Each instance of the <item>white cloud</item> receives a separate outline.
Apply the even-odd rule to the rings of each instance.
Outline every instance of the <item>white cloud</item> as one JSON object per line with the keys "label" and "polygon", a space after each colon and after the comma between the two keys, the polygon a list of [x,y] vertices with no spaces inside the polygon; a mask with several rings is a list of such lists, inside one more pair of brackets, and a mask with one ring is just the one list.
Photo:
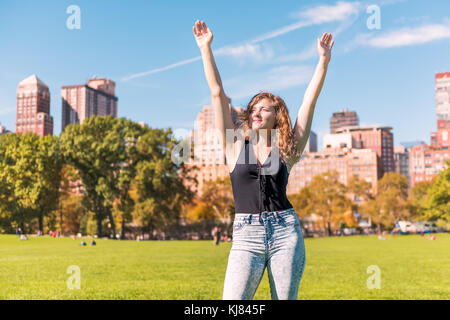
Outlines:
{"label": "white cloud", "polygon": [[311,79],[313,71],[312,66],[284,65],[259,72],[240,76],[230,79],[224,81],[224,89],[229,96],[233,99],[237,99],[249,97],[261,91],[266,90],[271,92],[278,91],[293,87],[302,85],[306,83]]}
{"label": "white cloud", "polygon": [[213,52],[217,56],[219,55],[228,56],[232,58],[241,63],[249,60],[253,62],[263,62],[271,59],[274,54],[273,49],[269,45],[265,44],[263,45],[246,43],[246,44],[235,46],[231,46],[223,47]]}
{"label": "white cloud", "polygon": [[292,18],[301,19],[300,21],[284,27],[274,30],[256,38],[250,40],[251,43],[255,43],[268,40],[298,29],[309,26],[332,22],[345,21],[356,15],[357,16],[362,4],[358,2],[348,2],[338,1],[336,5],[321,5],[304,10],[295,12],[290,14]]}
{"label": "white cloud", "polygon": [[[220,48],[214,51],[214,54],[220,54],[227,55],[240,59],[243,57],[252,57],[258,59],[257,61],[263,61],[273,54],[269,48],[266,48],[266,51],[261,51],[259,47],[254,44],[265,41],[304,27],[336,21],[344,21],[348,19],[353,15],[358,13],[358,11],[361,6],[360,2],[348,2],[338,1],[336,5],[322,5],[291,14],[293,16],[302,19],[300,21],[269,32],[257,37],[237,45],[232,45]],[[164,67],[130,75],[121,79],[123,81],[128,81],[132,79],[157,73],[178,67],[201,59],[201,55],[197,57],[181,61]]]}
{"label": "white cloud", "polygon": [[[287,54],[277,57],[276,62],[281,62],[283,63],[295,61],[303,61],[308,60],[317,56],[317,42],[315,39],[310,46],[300,52]],[[354,24],[358,17],[358,15],[353,15],[352,18],[347,19],[340,24],[336,29],[330,32],[332,35],[334,40],[336,40],[338,35],[347,29]],[[321,35],[319,33],[319,38]]]}
{"label": "white cloud", "polygon": [[135,78],[142,77],[148,75],[157,73],[171,69],[199,60],[201,60],[201,56],[199,56],[194,58],[183,60],[179,62],[174,63],[165,67],[158,68],[143,72],[130,75],[121,79],[123,81],[127,81]]}
{"label": "white cloud", "polygon": [[398,47],[412,45],[417,45],[441,39],[450,38],[450,25],[438,24],[433,24],[431,25],[427,25],[411,28],[403,28],[396,30],[394,30],[378,36],[370,34],[359,34],[355,40],[357,44],[380,48],[385,48]]}
{"label": "white cloud", "polygon": [[354,15],[358,15],[361,8],[361,2],[347,2],[339,1],[334,5],[322,5],[310,8],[310,9],[300,11],[292,14],[293,17],[297,17],[309,23],[310,25],[315,24],[320,24],[332,22],[337,21],[344,21],[348,19]]}

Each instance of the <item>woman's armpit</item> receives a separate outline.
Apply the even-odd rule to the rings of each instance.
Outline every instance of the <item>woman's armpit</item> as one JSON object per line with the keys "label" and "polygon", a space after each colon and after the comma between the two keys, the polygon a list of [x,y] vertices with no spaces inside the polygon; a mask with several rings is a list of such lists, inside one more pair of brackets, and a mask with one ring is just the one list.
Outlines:
{"label": "woman's armpit", "polygon": [[301,156],[301,154],[294,154],[296,155],[292,155],[286,159],[286,166],[289,173],[294,165],[300,160]]}
{"label": "woman's armpit", "polygon": [[236,164],[242,151],[244,144],[242,141],[237,141],[230,150],[226,150],[226,155],[225,153],[226,158],[226,162],[228,165],[230,174],[233,171]]}

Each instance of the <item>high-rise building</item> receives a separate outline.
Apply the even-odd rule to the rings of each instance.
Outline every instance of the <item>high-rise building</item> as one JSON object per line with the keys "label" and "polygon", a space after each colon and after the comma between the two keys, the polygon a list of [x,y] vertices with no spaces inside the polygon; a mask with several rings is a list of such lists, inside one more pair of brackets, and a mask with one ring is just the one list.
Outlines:
{"label": "high-rise building", "polygon": [[292,168],[289,175],[289,182],[287,186],[287,194],[293,194],[297,193],[304,187],[309,185],[314,177],[328,171],[333,171],[335,170],[339,172],[339,181],[346,185],[351,177],[356,176],[372,184],[372,189],[375,190],[378,176],[377,164],[378,158],[376,152],[370,149],[358,149],[334,147],[326,147],[322,152],[312,152],[303,154],[301,159]]}
{"label": "high-rise building", "polygon": [[449,147],[450,145],[450,120],[437,119],[437,131],[431,133],[431,145],[434,146],[444,146]]}
{"label": "high-rise building", "polygon": [[305,153],[312,152],[316,152],[318,151],[317,146],[317,134],[311,130],[310,133],[309,138],[305,147],[304,151]]}
{"label": "high-rise building", "polygon": [[359,148],[359,143],[357,146],[355,139],[353,138],[351,133],[341,133],[335,134],[337,133],[333,134],[325,134],[323,138],[323,142],[324,148]]}
{"label": "high-rise building", "polygon": [[110,115],[117,118],[117,105],[118,99],[115,95],[115,82],[111,80],[103,78],[93,78],[86,84],[63,86],[61,91],[62,99],[62,132],[68,124],[81,123],[87,118],[93,115],[101,116]]}
{"label": "high-rise building", "polygon": [[394,147],[394,156],[395,172],[396,172],[405,176],[408,180],[410,186],[410,182],[409,157],[409,153],[407,149],[403,145]]}
{"label": "high-rise building", "polygon": [[341,111],[339,112],[333,113],[332,117],[330,119],[330,133],[336,133],[337,130],[343,127],[350,126],[358,126],[359,124],[358,116],[357,116],[356,112],[352,111],[348,111],[348,109],[341,109]]}
{"label": "high-rise building", "polygon": [[445,72],[441,73],[435,73],[435,83],[436,105],[436,110],[437,120],[443,120],[450,121],[450,72]]}
{"label": "high-rise building", "polygon": [[450,152],[446,146],[441,146],[417,145],[409,149],[410,167],[410,175],[411,189],[417,183],[423,181],[430,181],[443,170],[445,169],[445,161],[450,159]]}
{"label": "high-rise building", "polygon": [[372,126],[352,126],[350,127],[344,127],[336,130],[336,134],[350,134],[352,143],[352,147],[360,149],[370,149],[375,151],[378,157],[378,180],[387,172],[391,172],[395,171],[394,163],[393,138],[392,127]]}
{"label": "high-rise building", "polygon": [[430,181],[446,167],[445,161],[450,159],[450,154],[449,150],[450,142],[450,72],[435,73],[436,110],[437,131],[430,134],[431,145],[424,144],[414,146],[409,149],[410,167],[410,175],[411,187],[414,187],[415,184],[422,181]]}
{"label": "high-rise building", "polygon": [[37,76],[33,74],[20,82],[18,86],[17,93],[16,131],[16,133],[20,133],[33,132],[40,136],[51,135],[53,134],[53,118],[50,114],[50,94],[48,86],[40,80]]}

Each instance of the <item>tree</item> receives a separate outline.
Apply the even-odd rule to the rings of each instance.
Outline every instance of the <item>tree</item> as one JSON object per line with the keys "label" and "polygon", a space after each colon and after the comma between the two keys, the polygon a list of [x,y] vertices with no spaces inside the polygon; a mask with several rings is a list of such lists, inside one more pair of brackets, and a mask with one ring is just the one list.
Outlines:
{"label": "tree", "polygon": [[8,209],[11,223],[19,227],[26,232],[25,225],[28,225],[31,221],[36,208],[36,203],[38,199],[38,195],[34,187],[36,184],[36,160],[34,156],[37,151],[37,142],[38,136],[30,133],[23,135],[17,134],[9,134],[2,137],[1,151],[3,160],[0,164],[0,178],[3,182],[7,196],[5,200],[10,202],[9,205],[3,205],[4,209]]}
{"label": "tree", "polygon": [[215,218],[215,214],[211,208],[208,204],[201,201],[199,201],[199,202],[192,206],[188,209],[186,211],[185,217],[189,223],[192,223],[199,222],[207,220],[211,220]]}
{"label": "tree", "polygon": [[354,176],[349,179],[347,186],[348,191],[353,197],[352,201],[354,200],[353,206],[353,210],[358,211],[361,204],[362,203],[374,198],[373,197],[372,190],[372,183],[369,182],[363,179],[361,179],[357,176]]}
{"label": "tree", "polygon": [[312,210],[312,206],[311,195],[309,186],[304,186],[297,194],[291,195],[290,194],[289,199],[299,217],[305,217],[310,214],[313,213]]}
{"label": "tree", "polygon": [[395,172],[387,172],[378,183],[376,200],[379,201],[381,209],[385,212],[390,219],[392,225],[396,221],[407,218],[409,214],[407,210],[408,188],[409,184],[407,179],[405,176]]}
{"label": "tree", "polygon": [[58,190],[60,185],[62,160],[59,151],[58,138],[51,136],[40,137],[33,133],[26,133],[25,135],[17,134],[8,134],[2,137],[0,145],[0,155],[3,160],[0,164],[0,180],[3,185],[4,192],[0,201],[5,212],[9,212],[10,222],[19,226],[25,231],[25,224],[29,226],[27,229],[31,232],[31,223],[34,217],[38,219],[39,229],[43,232],[43,220],[49,213],[57,208],[58,200]]}
{"label": "tree", "polygon": [[332,232],[332,225],[344,220],[344,215],[351,210],[351,201],[346,196],[346,186],[339,181],[339,173],[336,171],[328,171],[313,178],[309,187],[310,200],[309,211],[323,218],[326,235],[329,236]]}
{"label": "tree", "polygon": [[88,213],[82,204],[82,195],[71,194],[67,194],[67,195],[61,198],[61,212],[64,218],[62,229],[62,232],[68,232],[71,234],[76,234],[80,232],[82,218]]}
{"label": "tree", "polygon": [[381,210],[379,201],[375,199],[371,199],[361,205],[361,211],[366,215],[370,217],[372,221],[377,227],[377,232],[380,236],[381,232],[381,226],[384,224],[389,224],[390,220],[389,221],[389,217],[384,214],[385,212]]}
{"label": "tree", "polygon": [[9,178],[9,167],[12,161],[8,154],[10,144],[15,143],[17,139],[15,134],[6,134],[4,135],[0,135],[0,205],[0,232],[12,233],[14,229],[13,225],[13,217],[16,207],[16,203],[14,200],[14,187],[12,182]]}
{"label": "tree", "polygon": [[394,172],[388,172],[378,181],[377,188],[377,193],[374,199],[367,202],[363,207],[363,211],[371,217],[373,221],[377,226],[378,233],[380,234],[382,225],[386,227],[393,226],[396,221],[404,219],[409,216],[408,205],[408,181],[405,176]]}
{"label": "tree", "polygon": [[136,185],[136,193],[135,206],[132,214],[134,221],[143,227],[143,230],[149,232],[150,237],[154,230],[165,230],[178,225],[183,204],[192,201],[194,194],[183,183],[189,173],[183,164],[177,164],[172,161],[172,149],[181,142],[173,138],[171,129],[164,130],[160,129],[145,128],[145,132],[138,141],[137,148],[139,155],[139,161],[136,168],[137,172],[135,181]]}
{"label": "tree", "polygon": [[233,215],[235,210],[234,203],[231,181],[229,177],[221,178],[214,181],[208,181],[205,183],[200,201],[204,203],[213,211],[215,218],[227,223],[230,224]]}
{"label": "tree", "polygon": [[38,149],[36,153],[37,176],[38,180],[36,187],[38,195],[37,213],[39,224],[39,229],[44,233],[43,219],[53,211],[57,209],[59,201],[59,189],[61,184],[62,176],[63,159],[59,149],[59,138],[49,135],[39,139],[38,145]]}
{"label": "tree", "polygon": [[145,129],[138,124],[127,120],[125,124],[127,129],[125,137],[125,151],[126,157],[125,161],[121,164],[117,178],[117,183],[115,184],[116,190],[116,198],[114,202],[114,209],[121,225],[121,230],[120,239],[124,239],[126,228],[126,224],[132,221],[132,213],[135,203],[130,193],[134,183],[137,173],[137,166],[140,161],[143,160],[141,155],[138,150],[137,145],[140,138],[143,134]]}
{"label": "tree", "polygon": [[128,135],[135,127],[131,122],[123,118],[114,119],[112,116],[92,116],[84,120],[83,124],[74,124],[67,126],[61,136],[61,149],[67,163],[75,168],[82,181],[86,193],[83,199],[83,204],[89,211],[93,212],[97,223],[97,232],[100,237],[103,235],[102,224],[103,220],[108,216],[114,240],[116,236],[114,219],[112,213],[113,202],[117,198],[118,194],[117,180],[124,165],[124,163],[128,163],[127,142]]}
{"label": "tree", "polygon": [[433,181],[421,181],[414,185],[411,191],[410,198],[408,203],[408,207],[411,217],[420,218],[418,219],[425,217],[425,210],[424,206],[427,200],[429,188],[433,185]]}
{"label": "tree", "polygon": [[439,174],[434,181],[434,183],[426,190],[427,196],[423,204],[424,213],[424,217],[427,219],[434,220],[441,219],[446,221],[447,223],[450,222],[450,160],[447,160],[445,169],[439,173]]}

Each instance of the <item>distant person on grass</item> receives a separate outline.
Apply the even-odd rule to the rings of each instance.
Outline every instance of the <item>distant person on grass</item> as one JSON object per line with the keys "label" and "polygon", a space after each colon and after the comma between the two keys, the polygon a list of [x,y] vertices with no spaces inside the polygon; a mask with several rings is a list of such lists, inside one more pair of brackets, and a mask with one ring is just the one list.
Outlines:
{"label": "distant person on grass", "polygon": [[214,244],[217,245],[220,243],[221,235],[221,229],[217,227],[215,229],[215,235]]}
{"label": "distant person on grass", "polygon": [[[331,34],[325,33],[317,41],[319,61],[310,84],[307,89],[294,127],[292,127],[287,107],[282,98],[269,92],[261,92],[252,97],[246,109],[239,113],[236,124],[232,121],[230,100],[225,93],[217,67],[215,63],[211,46],[213,34],[203,21],[196,21],[193,30],[197,45],[200,49],[206,79],[210,89],[215,118],[215,126],[221,136],[222,145],[229,167],[236,212],[233,224],[232,248],[229,255],[223,290],[223,299],[252,299],[267,266],[272,299],[297,299],[299,286],[305,264],[305,250],[301,225],[294,208],[287,198],[286,189],[290,170],[299,159],[305,147],[309,137],[315,106],[325,78],[333,44]],[[227,139],[231,133],[232,142]],[[279,135],[280,139],[272,140]]]}

